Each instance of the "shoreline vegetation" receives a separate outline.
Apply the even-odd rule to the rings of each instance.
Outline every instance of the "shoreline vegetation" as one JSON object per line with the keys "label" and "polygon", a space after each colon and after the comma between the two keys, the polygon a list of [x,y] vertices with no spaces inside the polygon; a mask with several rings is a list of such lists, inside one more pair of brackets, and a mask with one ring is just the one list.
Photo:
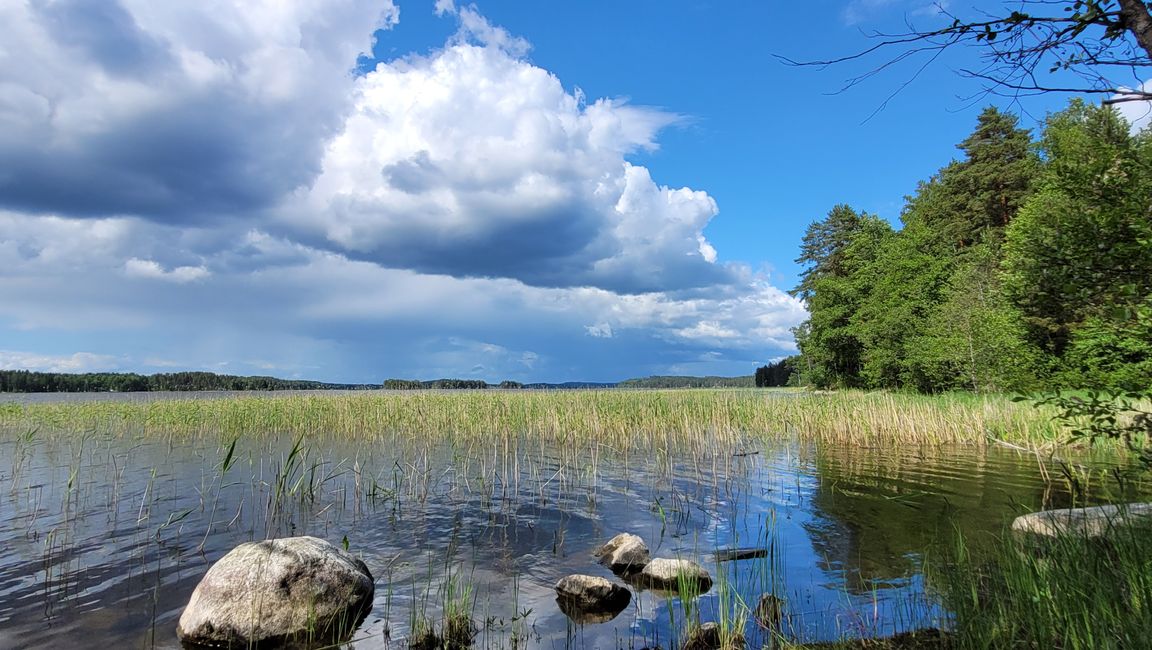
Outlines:
{"label": "shoreline vegetation", "polygon": [[[536,464],[540,475],[559,462],[559,490],[578,488],[580,476],[593,476],[616,459],[656,458],[670,469],[706,476],[774,442],[833,443],[886,448],[1004,444],[1036,455],[1038,471],[1058,482],[1064,470],[1076,481],[1105,480],[1105,476],[1058,459],[1070,439],[1054,417],[1056,409],[1012,400],[1008,395],[954,393],[935,395],[854,391],[816,392],[797,389],[735,389],[495,391],[364,391],[337,393],[238,394],[218,399],[174,396],[170,399],[0,403],[0,430],[17,433],[22,444],[55,439],[110,440],[116,438],[198,439],[217,449],[219,481],[235,461],[237,448],[268,448],[257,456],[272,458],[285,440],[297,440],[268,485],[277,487],[268,507],[283,508],[294,498],[306,499],[340,472],[353,472],[359,485],[359,465],[328,457],[316,444],[335,435],[354,444],[385,441],[404,458],[418,459],[401,471],[418,485],[432,450],[450,444],[462,476],[481,475]],[[928,631],[829,645],[783,647],[969,648],[1000,647],[1014,638],[1040,648],[1048,638],[1062,643],[1054,647],[1109,647],[1108,640],[1133,640],[1137,624],[1116,628],[1117,621],[1145,615],[1144,603],[1152,602],[1152,564],[1137,542],[1111,548],[1119,560],[1113,574],[1073,570],[1083,554],[1099,553],[1099,547],[1067,543],[1062,559],[1046,562],[1006,531],[1001,540],[958,540],[955,550],[947,556],[925,558],[930,590],[954,616],[944,635]],[[1051,593],[1090,589],[1091,600],[1083,605]],[[969,549],[975,541],[995,545],[978,565]],[[1123,464],[1123,446],[1116,442],[1097,446]],[[1074,630],[1065,624],[1081,610],[1087,615]],[[365,494],[383,488],[372,482]]]}
{"label": "shoreline vegetation", "polygon": [[678,447],[681,443],[694,444],[706,438],[732,444],[734,453],[745,440],[794,438],[804,441],[840,440],[871,444],[1002,444],[1051,450],[1067,440],[1066,432],[1052,418],[1056,411],[1018,402],[1005,395],[946,394],[933,396],[862,391],[814,392],[788,388],[763,390],[725,389],[497,391],[372,391],[324,394],[243,394],[221,399],[178,398],[143,401],[122,400],[0,404],[0,427],[78,432],[246,435],[340,433],[356,437],[392,434],[456,438],[514,437],[610,442],[626,447],[642,446],[656,437]]}

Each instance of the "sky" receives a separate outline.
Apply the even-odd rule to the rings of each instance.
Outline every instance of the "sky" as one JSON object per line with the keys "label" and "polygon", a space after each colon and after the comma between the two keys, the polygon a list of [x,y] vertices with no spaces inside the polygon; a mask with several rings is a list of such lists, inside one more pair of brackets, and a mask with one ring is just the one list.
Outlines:
{"label": "sky", "polygon": [[982,95],[979,85],[956,74],[972,53],[950,52],[923,69],[918,61],[888,69],[846,90],[844,83],[882,60],[822,68],[789,66],[780,59],[813,60],[848,54],[872,44],[867,33],[941,21],[940,5],[922,0],[871,0],[786,2],[612,1],[359,0],[251,2],[228,0],[0,0],[0,267],[0,367],[58,372],[195,370],[364,383],[391,378],[606,382],[658,374],[743,375],[797,351],[790,330],[806,318],[803,304],[788,294],[802,269],[794,263],[805,228],[842,202],[898,222],[904,197],[952,158],[983,107],[993,103],[1019,114],[1030,129],[1067,100],[1056,95],[1014,99]]}

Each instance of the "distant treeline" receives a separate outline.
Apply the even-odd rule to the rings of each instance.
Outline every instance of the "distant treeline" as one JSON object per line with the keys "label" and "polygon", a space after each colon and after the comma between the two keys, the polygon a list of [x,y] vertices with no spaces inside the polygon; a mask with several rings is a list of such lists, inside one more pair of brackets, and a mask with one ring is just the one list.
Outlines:
{"label": "distant treeline", "polygon": [[378,385],[352,384],[340,384],[301,380],[288,380],[262,376],[245,377],[204,372],[181,372],[144,375],[133,373],[84,373],[80,374],[35,372],[24,370],[0,370],[0,392],[38,393],[43,392],[137,392],[160,391],[257,390],[311,390],[340,389],[344,390],[375,389]]}
{"label": "distant treeline", "polygon": [[751,387],[755,386],[753,376],[728,377],[710,376],[699,377],[689,376],[652,376],[645,378],[629,379],[616,385],[621,388],[715,388],[738,387]]}
{"label": "distant treeline", "polygon": [[754,377],[754,383],[756,387],[781,387],[789,385],[793,377],[798,357],[790,357],[780,361],[757,368]]}
{"label": "distant treeline", "polygon": [[[423,381],[419,380],[397,379],[386,379],[383,383],[383,388],[387,390],[413,390],[436,389],[467,389],[471,390],[486,389],[490,387],[488,383],[482,380],[450,379],[440,379]],[[518,383],[505,381],[500,384],[499,388],[517,388],[522,386]]]}
{"label": "distant treeline", "polygon": [[472,390],[485,389],[592,389],[611,388],[618,385],[614,383],[600,382],[528,383],[506,380],[496,384],[489,384],[481,380],[447,379],[428,380],[388,379],[383,382],[383,388],[387,390],[418,390],[441,389],[468,389]]}

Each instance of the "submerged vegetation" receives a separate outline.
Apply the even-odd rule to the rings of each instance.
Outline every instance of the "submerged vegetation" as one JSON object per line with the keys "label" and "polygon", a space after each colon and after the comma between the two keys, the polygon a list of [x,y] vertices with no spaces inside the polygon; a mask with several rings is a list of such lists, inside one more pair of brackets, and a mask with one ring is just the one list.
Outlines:
{"label": "submerged vegetation", "polygon": [[[130,627],[164,630],[193,585],[201,566],[240,541],[306,533],[325,537],[359,553],[382,582],[366,635],[395,635],[400,648],[415,641],[486,647],[537,647],[557,644],[551,589],[559,571],[584,570],[594,543],[620,530],[637,530],[658,544],[660,556],[717,557],[714,551],[752,545],[765,551],[747,560],[709,564],[717,580],[711,592],[637,596],[637,612],[658,612],[655,618],[570,628],[569,646],[636,647],[687,639],[694,630],[712,629],[724,643],[785,643],[845,636],[876,636],[946,622],[924,599],[918,559],[945,521],[964,521],[981,536],[1002,522],[1013,498],[1047,504],[1049,494],[1087,494],[1106,474],[1068,464],[1069,480],[1061,477],[1061,462],[989,447],[992,439],[1037,449],[1063,438],[1049,412],[999,396],[963,394],[936,396],[849,392],[822,394],[791,390],[615,390],[594,391],[419,391],[254,395],[209,399],[154,399],[0,404],[0,447],[12,461],[0,463],[3,511],[13,513],[5,542],[31,554],[43,552],[20,596],[56,612],[70,611],[80,593],[95,604],[106,586],[128,582]],[[996,480],[979,479],[1001,453],[1028,473],[1051,464],[1052,488],[1033,476],[1007,497]],[[127,545],[128,576],[108,578],[104,546]],[[806,572],[818,564],[834,582],[815,586]],[[796,550],[796,539],[810,539],[811,550]],[[955,457],[968,458],[962,471],[949,465]],[[945,582],[931,578],[926,587],[941,591]],[[819,589],[820,606],[807,600]]]}

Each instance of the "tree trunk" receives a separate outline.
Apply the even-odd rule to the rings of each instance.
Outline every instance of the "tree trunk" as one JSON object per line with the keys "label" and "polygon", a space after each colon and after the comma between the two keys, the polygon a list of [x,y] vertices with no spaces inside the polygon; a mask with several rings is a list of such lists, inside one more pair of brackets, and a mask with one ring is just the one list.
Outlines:
{"label": "tree trunk", "polygon": [[1146,53],[1152,60],[1152,16],[1149,12],[1149,4],[1143,0],[1119,0],[1121,20],[1126,29],[1134,35],[1139,45]]}

